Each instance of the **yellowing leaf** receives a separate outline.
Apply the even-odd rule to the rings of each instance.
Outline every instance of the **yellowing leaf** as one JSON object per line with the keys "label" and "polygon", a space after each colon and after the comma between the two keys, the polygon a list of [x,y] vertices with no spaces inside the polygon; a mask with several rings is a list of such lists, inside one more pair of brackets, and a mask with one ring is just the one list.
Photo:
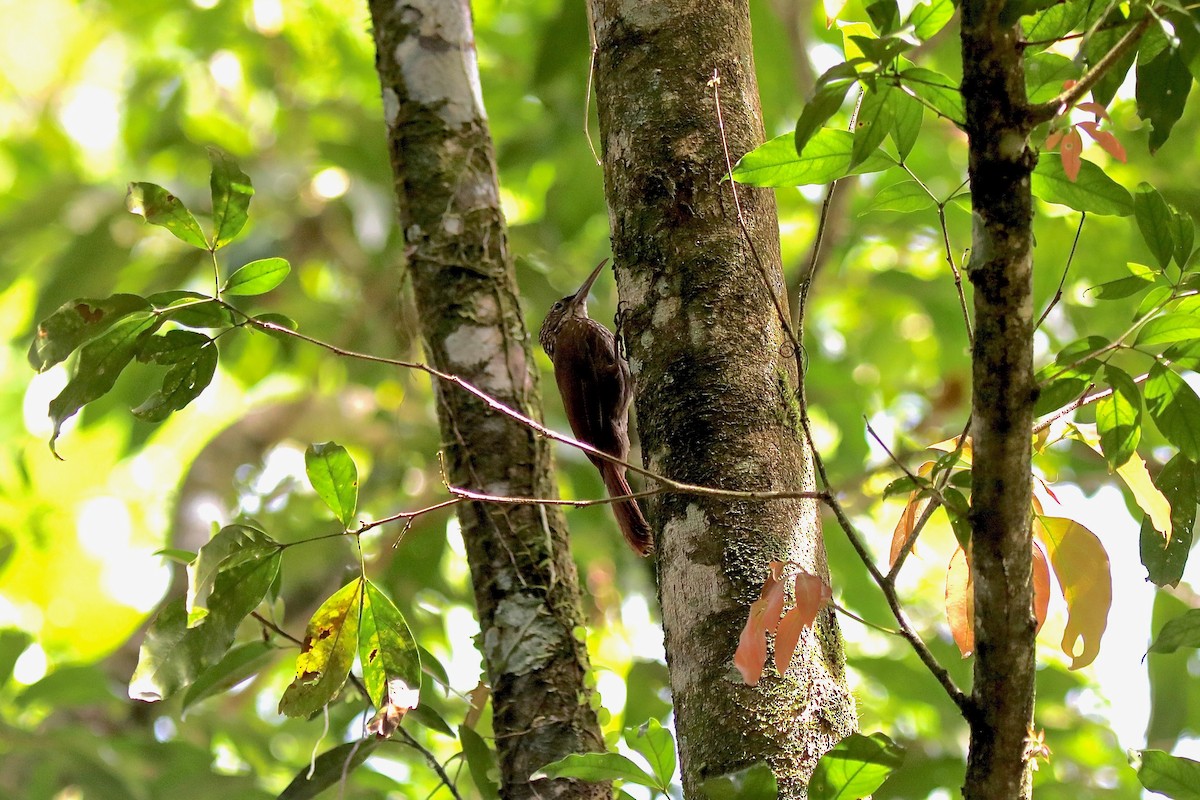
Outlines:
{"label": "yellowing leaf", "polygon": [[297,658],[296,677],[285,691],[279,705],[279,711],[289,716],[308,717],[329,703],[345,683],[352,665],[357,645],[361,604],[362,578],[356,578],[325,601],[309,621],[301,652]]}
{"label": "yellowing leaf", "polygon": [[1117,469],[1117,473],[1131,490],[1137,503],[1149,517],[1155,529],[1163,535],[1165,540],[1169,542],[1171,534],[1171,507],[1165,496],[1154,485],[1146,467],[1145,461],[1135,453],[1124,465]]}
{"label": "yellowing leaf", "polygon": [[1078,669],[1091,663],[1098,653],[1112,599],[1111,577],[1108,556],[1098,538],[1089,530],[1075,521],[1058,517],[1036,517],[1034,529],[1046,548],[1068,608],[1068,618],[1062,641],[1063,652],[1072,659],[1071,669]]}
{"label": "yellowing leaf", "polygon": [[945,601],[947,617],[954,640],[964,659],[972,654],[974,647],[973,581],[968,558],[962,547],[956,549],[948,566]]}

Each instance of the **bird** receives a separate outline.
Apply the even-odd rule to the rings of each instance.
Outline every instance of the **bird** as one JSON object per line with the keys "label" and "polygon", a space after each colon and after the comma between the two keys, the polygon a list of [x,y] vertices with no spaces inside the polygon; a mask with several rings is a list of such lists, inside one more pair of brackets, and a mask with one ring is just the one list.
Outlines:
{"label": "bird", "polygon": [[[618,351],[615,333],[588,316],[587,295],[608,260],[604,258],[574,294],[564,297],[553,304],[540,329],[539,342],[553,363],[555,377],[572,432],[578,440],[622,461],[627,461],[629,453],[628,411],[633,395],[633,386],[628,364]],[[645,556],[653,552],[653,538],[648,524],[635,499],[627,498],[611,504],[624,539],[637,554]],[[599,470],[608,494],[615,498],[631,494],[625,467],[589,453],[588,457]]]}

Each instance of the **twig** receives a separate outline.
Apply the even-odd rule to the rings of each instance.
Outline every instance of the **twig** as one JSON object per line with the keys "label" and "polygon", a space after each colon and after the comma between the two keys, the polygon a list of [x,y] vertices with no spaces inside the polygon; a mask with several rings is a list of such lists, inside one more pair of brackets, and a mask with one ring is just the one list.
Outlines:
{"label": "twig", "polygon": [[[1035,424],[1032,430],[1035,435],[1048,429],[1053,423],[1075,411],[1079,408],[1112,395],[1115,391],[1112,388],[1091,394],[1084,392],[1078,399],[1058,410],[1043,420]],[[1148,378],[1148,372],[1132,378],[1135,383],[1145,382]]]}
{"label": "twig", "polygon": [[434,754],[413,737],[404,727],[400,726],[397,730],[403,737],[406,744],[419,752],[434,771],[456,800],[463,800],[455,785]]}
{"label": "twig", "polygon": [[1077,249],[1086,216],[1086,212],[1081,212],[1079,224],[1062,274],[1055,294],[1046,308],[1040,316],[1034,327],[1039,328],[1054,307],[1062,298],[1065,281]]}
{"label": "twig", "polygon": [[831,601],[830,606],[839,613],[862,624],[885,633],[898,636],[902,636],[901,631],[871,622],[840,605]]}
{"label": "twig", "polygon": [[380,519],[365,523],[361,522],[358,528],[351,532],[354,534],[359,535],[379,526],[401,520],[410,521],[422,515],[458,504],[462,500],[454,498],[436,504],[412,511],[400,512]]}

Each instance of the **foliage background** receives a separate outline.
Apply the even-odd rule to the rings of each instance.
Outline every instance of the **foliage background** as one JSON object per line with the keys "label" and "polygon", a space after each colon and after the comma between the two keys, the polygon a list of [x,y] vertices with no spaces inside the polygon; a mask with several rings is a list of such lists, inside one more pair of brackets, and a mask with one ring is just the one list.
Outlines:
{"label": "foliage background", "polygon": [[[156,428],[125,413],[150,393],[149,372],[125,375],[114,392],[69,423],[56,462],[47,449],[46,404],[66,381],[64,368],[34,377],[23,357],[35,323],[70,298],[208,286],[198,254],[125,212],[125,183],[143,179],[167,186],[197,210],[205,208],[208,144],[230,151],[256,183],[249,232],[224,253],[228,269],[271,254],[290,259],[294,275],[261,304],[298,320],[303,332],[348,348],[397,357],[420,356],[395,224],[366,5],[344,0],[229,0],[118,2],[51,2],[5,3],[0,52],[0,261],[0,628],[0,795],[22,797],[165,797],[185,784],[194,796],[274,797],[317,751],[358,733],[361,709],[350,701],[335,708],[323,743],[321,723],[280,719],[274,705],[291,676],[291,653],[280,653],[243,687],[182,710],[179,699],[148,707],[124,697],[145,620],[165,591],[180,591],[180,567],[154,553],[164,547],[196,551],[212,528],[240,513],[259,519],[281,542],[312,538],[337,528],[304,482],[302,454],[307,443],[334,439],[350,447],[363,472],[361,507],[375,518],[442,499],[430,385],[423,376],[329,358],[319,351],[248,333],[224,341],[219,377],[199,401]],[[830,240],[807,323],[809,398],[833,477],[882,554],[901,506],[873,499],[895,474],[864,431],[863,415],[900,454],[957,434],[965,418],[969,369],[966,339],[934,212],[863,214],[888,176],[846,182],[845,233]],[[607,253],[607,219],[599,172],[584,132],[589,46],[583,4],[553,0],[474,3],[479,57],[518,273],[530,328]],[[571,511],[574,550],[586,580],[590,643],[608,732],[669,713],[651,567],[623,549],[606,508]],[[422,702],[457,729],[479,675],[465,565],[450,513],[422,517],[396,546],[397,526],[368,539],[369,573],[396,599],[422,645],[447,666],[452,692],[426,684]],[[945,796],[961,783],[966,728],[939,688],[897,640],[843,620],[863,729],[883,729],[910,747],[909,763],[877,796]],[[1100,686],[1093,669],[1071,674],[1056,649],[1061,618],[1043,632],[1038,715],[1055,756],[1037,775],[1039,797],[1130,797],[1138,791],[1121,746],[1105,717],[1111,698],[1130,684]],[[789,131],[816,72],[836,60],[841,36],[817,5],[753,2],[758,72],[768,132]],[[1125,261],[1151,263],[1130,219],[1088,218],[1058,306],[1039,336],[1044,352],[1086,333],[1115,335],[1128,324],[1124,312],[1096,307],[1086,288],[1125,275]],[[1123,94],[1110,110],[1131,159],[1110,164],[1096,147],[1084,153],[1129,189],[1146,179],[1194,217],[1198,212],[1195,103],[1156,156],[1149,157],[1131,99]],[[318,602],[343,583],[357,556],[348,542],[326,541],[288,550],[277,619],[295,635]],[[905,582],[912,614],[962,685],[969,681],[941,617],[942,580],[953,539],[947,529],[934,529]],[[1155,691],[1148,744],[1169,749],[1200,720],[1187,693],[1188,655],[1150,657]],[[389,743],[354,775],[355,797],[424,796],[437,782],[414,749]],[[928,119],[909,165],[941,197],[965,177],[965,141],[951,126]],[[1042,307],[1055,295],[1079,215],[1045,206],[1037,224],[1037,289]],[[803,269],[815,224],[820,188],[779,192],[785,264],[792,275]],[[887,612],[835,527],[829,545],[838,602],[883,624]],[[1088,494],[1110,481],[1099,458],[1077,448],[1054,453],[1043,466],[1050,480],[1076,482]],[[559,449],[559,473],[565,497],[598,497],[603,487],[585,458]],[[444,761],[461,748],[431,717],[405,726]],[[931,67],[956,78],[960,72],[954,25],[923,54]],[[1123,656],[1134,668],[1145,647],[1119,586],[1110,629],[1136,631]],[[969,243],[969,213],[951,203],[947,222],[956,259]],[[1112,522],[1113,561],[1135,551],[1134,525]],[[593,316],[612,318],[614,291],[601,284]],[[546,399],[553,428],[568,429],[556,397]],[[853,1],[842,16],[865,18]]]}

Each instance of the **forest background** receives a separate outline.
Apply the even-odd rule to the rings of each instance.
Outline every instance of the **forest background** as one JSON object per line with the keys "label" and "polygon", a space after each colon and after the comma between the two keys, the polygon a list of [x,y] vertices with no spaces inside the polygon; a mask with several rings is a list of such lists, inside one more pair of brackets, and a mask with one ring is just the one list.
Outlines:
{"label": "forest background", "polygon": [[[333,359],[314,349],[262,335],[231,338],[213,386],[184,412],[155,427],[124,412],[145,400],[146,383],[133,374],[66,428],[54,460],[45,408],[68,380],[63,367],[35,377],[24,357],[34,325],[70,298],[175,288],[202,274],[201,256],[126,211],[125,184],[142,179],[168,187],[197,209],[206,203],[210,144],[235,156],[256,188],[248,232],[226,254],[231,264],[279,254],[294,266],[290,279],[257,302],[300,322],[302,332],[349,349],[403,357],[420,352],[409,289],[393,267],[402,259],[367,9],[356,2],[8,3],[0,66],[11,91],[0,106],[0,335],[4,336],[0,464],[0,744],[14,759],[0,786],[28,797],[159,797],[185,777],[198,795],[274,796],[354,722],[347,710],[332,731],[274,713],[294,664],[281,658],[234,694],[133,707],[124,692],[148,616],[182,571],[162,550],[196,551],[217,523],[246,513],[291,543],[337,532],[304,475],[304,448],[333,439],[347,446],[359,464],[362,513],[376,518],[444,500],[431,389],[426,376]],[[822,272],[806,319],[807,389],[818,446],[854,518],[882,554],[904,506],[903,498],[877,499],[897,473],[886,452],[867,434],[864,418],[893,452],[908,456],[961,430],[969,389],[969,351],[932,204],[880,204],[876,177],[845,184],[826,235]],[[523,304],[530,328],[609,251],[602,177],[585,132],[590,47],[583,7],[573,2],[475,3],[479,63]],[[1096,666],[1074,672],[1057,648],[1066,616],[1056,602],[1042,639],[1038,715],[1055,755],[1038,775],[1039,796],[1128,797],[1139,791],[1123,750],[1151,746],[1188,754],[1200,714],[1188,690],[1190,655],[1150,656],[1149,678],[1140,662],[1149,640],[1152,598],[1138,556],[1139,509],[1116,486],[1095,453],[1077,445],[1054,450],[1038,463],[1059,496],[1104,542],[1113,570],[1114,610]],[[469,583],[453,516],[443,511],[404,525],[383,526],[364,541],[373,579],[388,589],[422,646],[444,666],[452,692],[425,692],[426,718],[408,724],[416,742],[456,768],[468,698],[481,679]],[[570,511],[573,548],[586,587],[585,610],[603,727],[614,745],[621,730],[669,715],[652,569],[623,549],[607,509]],[[961,784],[966,727],[951,704],[901,641],[844,619],[850,675],[864,731],[882,729],[909,748],[908,764],[876,796],[945,796]],[[818,74],[838,60],[843,34],[817,6],[752,2],[756,64],[768,136],[791,131]],[[1152,259],[1129,218],[1089,215],[1063,286],[1065,297],[1037,339],[1042,354],[1084,333],[1116,334],[1128,324],[1124,311],[1107,316],[1089,289]],[[1120,164],[1092,145],[1086,155],[1130,190],[1145,179],[1193,218],[1198,214],[1195,104],[1153,157],[1128,86],[1108,108],[1129,160]],[[942,598],[954,534],[934,524],[902,586],[910,612],[935,652],[963,684],[969,671],[947,633]],[[285,604],[317,603],[342,584],[358,557],[350,544],[323,542],[287,550]],[[965,144],[953,126],[928,120],[908,165],[939,196],[948,197],[965,178]],[[1035,297],[1041,308],[1054,296],[1074,242],[1079,213],[1063,206],[1040,206]],[[359,796],[385,796],[399,778],[422,795],[440,783],[416,747],[378,749],[352,779]],[[823,189],[778,191],[785,270],[794,283],[807,263]],[[831,526],[826,537],[837,602],[869,619],[887,621],[886,608],[844,538]],[[558,449],[558,473],[564,497],[598,498],[603,488],[581,453]],[[954,37],[930,44],[922,62],[952,77],[961,74]],[[969,245],[969,213],[949,202],[945,225],[956,259]],[[611,282],[600,281],[592,316],[609,321],[615,312]],[[1155,614],[1173,616],[1186,601],[1159,593]],[[487,768],[461,771],[462,785],[487,784]],[[547,402],[550,427],[567,430],[556,398]]]}

